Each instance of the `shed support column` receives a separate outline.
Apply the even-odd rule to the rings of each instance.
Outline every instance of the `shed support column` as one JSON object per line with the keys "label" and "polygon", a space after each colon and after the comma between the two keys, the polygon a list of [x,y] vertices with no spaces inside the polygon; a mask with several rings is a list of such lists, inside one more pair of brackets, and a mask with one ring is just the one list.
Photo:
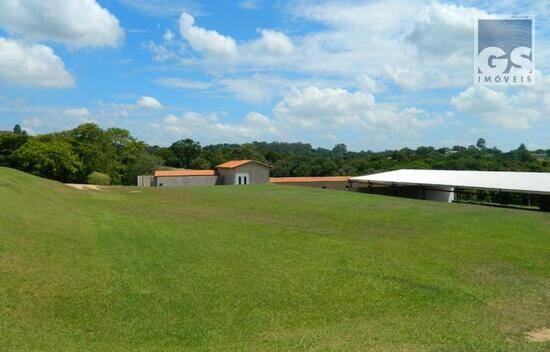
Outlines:
{"label": "shed support column", "polygon": [[539,198],[540,206],[540,210],[548,212],[550,212],[550,195],[541,195]]}
{"label": "shed support column", "polygon": [[451,203],[454,198],[454,187],[445,187],[439,186],[441,187],[430,188],[426,189],[425,187],[422,187],[422,193],[423,199],[427,200],[444,202]]}

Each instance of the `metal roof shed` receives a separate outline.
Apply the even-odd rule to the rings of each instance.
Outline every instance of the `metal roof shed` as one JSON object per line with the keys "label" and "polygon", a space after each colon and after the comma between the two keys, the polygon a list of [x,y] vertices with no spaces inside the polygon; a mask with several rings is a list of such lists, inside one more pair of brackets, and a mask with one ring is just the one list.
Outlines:
{"label": "metal roof shed", "polygon": [[546,207],[550,194],[550,173],[530,172],[477,171],[432,170],[421,170],[403,169],[387,172],[350,178],[349,181],[353,184],[355,182],[371,185],[410,186],[431,187],[437,189],[449,191],[458,188],[498,191],[531,194],[539,194],[542,201],[541,208]]}

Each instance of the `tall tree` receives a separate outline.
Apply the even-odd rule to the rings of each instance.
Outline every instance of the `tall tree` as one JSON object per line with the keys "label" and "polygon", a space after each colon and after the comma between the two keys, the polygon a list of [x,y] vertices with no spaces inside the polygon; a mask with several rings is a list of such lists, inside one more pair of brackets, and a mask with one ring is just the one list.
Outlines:
{"label": "tall tree", "polygon": [[73,152],[70,144],[65,141],[58,139],[43,140],[39,139],[31,139],[15,152],[13,157],[20,169],[42,177],[58,180],[63,182],[74,181],[82,168],[82,164],[77,155]]}
{"label": "tall tree", "polygon": [[27,142],[28,138],[27,136],[22,134],[6,133],[0,133],[0,166],[14,166],[12,158],[14,152],[24,144]]}
{"label": "tall tree", "polygon": [[525,144],[521,143],[519,147],[514,151],[512,152],[520,162],[527,162],[533,160],[534,158],[528,150]]}
{"label": "tall tree", "polygon": [[178,141],[172,144],[170,148],[174,154],[175,158],[175,167],[183,168],[187,168],[191,167],[193,160],[197,158],[201,153],[202,147],[201,149],[200,143],[194,141],[188,138],[188,139]]}
{"label": "tall tree", "polygon": [[476,144],[477,148],[481,150],[485,150],[486,148],[486,142],[484,138],[479,138]]}
{"label": "tall tree", "polygon": [[119,156],[117,158],[117,149],[124,140],[124,136],[118,136],[115,132],[108,133],[95,124],[89,123],[79,126],[68,132],[69,137],[75,151],[79,156],[83,163],[83,167],[79,176],[81,181],[85,182],[88,175],[95,171],[108,174],[111,178],[113,184],[120,184],[121,180],[121,171],[122,167]]}
{"label": "tall tree", "polygon": [[332,152],[339,155],[343,155],[347,153],[347,146],[341,142],[333,147]]}
{"label": "tall tree", "polygon": [[21,126],[18,124],[16,124],[13,129],[13,133],[17,135],[22,135],[23,133]]}

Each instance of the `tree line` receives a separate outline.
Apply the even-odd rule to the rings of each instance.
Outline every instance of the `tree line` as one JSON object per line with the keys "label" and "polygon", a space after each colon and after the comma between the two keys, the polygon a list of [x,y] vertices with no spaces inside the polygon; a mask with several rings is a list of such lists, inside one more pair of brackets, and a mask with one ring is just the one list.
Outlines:
{"label": "tree line", "polygon": [[307,143],[257,142],[241,144],[221,144],[201,146],[199,142],[189,139],[176,141],[168,147],[150,146],[134,137],[126,130],[118,128],[103,129],[93,123],[87,123],[70,130],[30,137],[18,124],[12,131],[0,132],[0,165],[15,168],[40,176],[64,182],[85,183],[106,183],[118,185],[135,185],[137,175],[150,174],[157,169],[174,168],[210,169],[223,162],[236,159],[253,159],[274,165],[271,175],[276,177],[305,176],[360,175],[403,168],[426,169],[518,171],[550,172],[550,149],[530,151],[523,143],[516,149],[506,152],[495,147],[489,148],[485,140],[480,138],[475,145],[446,148],[436,148],[429,146],[375,152],[371,151],[349,152],[345,144],[338,144],[331,149],[316,148]]}

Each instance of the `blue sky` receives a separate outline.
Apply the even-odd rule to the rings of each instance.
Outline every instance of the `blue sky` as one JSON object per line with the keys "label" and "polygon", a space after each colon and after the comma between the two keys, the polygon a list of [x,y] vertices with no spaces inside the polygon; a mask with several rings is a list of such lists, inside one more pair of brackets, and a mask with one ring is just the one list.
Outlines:
{"label": "blue sky", "polygon": [[[550,148],[550,81],[548,64],[550,33],[547,19],[550,7],[546,1],[459,1],[299,1],[85,0],[53,0],[43,3],[27,0],[0,0],[0,129],[11,129],[17,122],[34,135],[69,128],[85,122],[95,122],[104,127],[118,126],[128,129],[137,137],[151,144],[167,145],[181,138],[192,138],[206,144],[223,142],[272,141],[301,141],[324,147],[344,142],[352,150],[377,150],[425,145],[445,146],[474,144],[478,137],[484,137],[489,145],[511,150],[524,141],[530,148]],[[535,87],[473,87],[473,35],[475,18],[496,15],[527,15],[536,16],[536,47],[537,81]]]}

